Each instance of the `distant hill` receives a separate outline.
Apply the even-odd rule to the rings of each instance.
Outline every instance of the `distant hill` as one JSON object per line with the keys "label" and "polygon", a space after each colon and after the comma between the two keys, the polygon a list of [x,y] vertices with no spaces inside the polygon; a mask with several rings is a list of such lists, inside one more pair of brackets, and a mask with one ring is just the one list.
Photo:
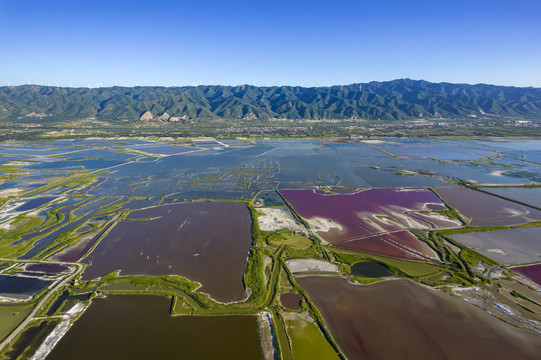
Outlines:
{"label": "distant hill", "polygon": [[74,88],[62,88],[32,85],[0,87],[0,120],[32,119],[39,118],[45,120],[96,118],[106,120],[167,121],[181,122],[194,119],[262,119],[278,118],[297,119],[359,119],[395,121],[417,118],[463,118],[470,115],[490,115],[529,118],[541,116],[541,89],[497,86],[481,84],[474,85],[430,82],[402,79],[393,81],[326,87],[263,87],[249,86],[144,87]]}

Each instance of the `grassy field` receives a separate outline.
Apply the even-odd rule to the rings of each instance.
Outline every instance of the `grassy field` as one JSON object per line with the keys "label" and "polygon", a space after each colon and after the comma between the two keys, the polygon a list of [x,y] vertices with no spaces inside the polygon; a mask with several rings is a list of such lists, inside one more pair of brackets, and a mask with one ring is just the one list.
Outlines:
{"label": "grassy field", "polygon": [[0,341],[2,340],[12,332],[28,315],[32,309],[31,305],[25,307],[13,306],[0,307]]}
{"label": "grassy field", "polygon": [[279,246],[283,244],[296,249],[300,249],[305,250],[309,248],[313,244],[311,240],[302,234],[293,233],[289,231],[281,231],[278,233],[273,233],[267,237],[267,244],[274,246]]}

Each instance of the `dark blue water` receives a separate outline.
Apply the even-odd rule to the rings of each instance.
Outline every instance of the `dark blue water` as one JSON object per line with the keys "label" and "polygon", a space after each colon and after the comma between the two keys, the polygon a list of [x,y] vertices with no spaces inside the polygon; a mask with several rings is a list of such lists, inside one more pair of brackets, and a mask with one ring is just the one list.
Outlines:
{"label": "dark blue water", "polygon": [[21,277],[5,275],[0,275],[0,294],[26,295],[31,296],[39,292],[48,286],[53,281],[49,281],[35,278]]}
{"label": "dark blue water", "polygon": [[20,212],[25,211],[32,210],[50,202],[58,198],[56,197],[39,197],[37,198],[33,198],[28,200],[23,204],[14,209],[16,211]]}

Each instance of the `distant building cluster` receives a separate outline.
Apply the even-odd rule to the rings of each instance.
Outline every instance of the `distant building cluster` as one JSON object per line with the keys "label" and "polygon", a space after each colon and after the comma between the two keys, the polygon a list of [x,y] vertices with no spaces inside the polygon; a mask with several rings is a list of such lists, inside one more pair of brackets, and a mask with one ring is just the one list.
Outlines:
{"label": "distant building cluster", "polygon": [[510,127],[521,127],[536,128],[541,127],[541,124],[539,123],[534,122],[530,120],[514,120],[516,121],[512,121],[505,124],[505,126]]}
{"label": "distant building cluster", "polygon": [[263,126],[259,127],[255,126],[256,127],[234,127],[223,129],[224,133],[275,133],[280,131],[295,132],[302,132],[306,131],[311,130],[311,127],[303,127],[285,126],[269,127]]}
{"label": "distant building cluster", "polygon": [[52,114],[40,113],[31,112],[31,113],[24,115],[26,116],[18,117],[21,118],[25,117],[42,118],[54,116]]}

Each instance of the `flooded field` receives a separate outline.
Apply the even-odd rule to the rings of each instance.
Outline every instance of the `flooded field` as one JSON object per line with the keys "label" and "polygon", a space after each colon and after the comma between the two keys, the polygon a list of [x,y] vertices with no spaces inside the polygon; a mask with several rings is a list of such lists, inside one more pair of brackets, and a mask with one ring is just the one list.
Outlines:
{"label": "flooded field", "polygon": [[479,232],[450,235],[452,239],[504,265],[513,265],[527,263],[538,262],[541,258],[541,228],[524,228],[520,229],[512,229],[484,232]]}
{"label": "flooded field", "polygon": [[469,160],[482,158],[497,155],[494,151],[480,149],[476,149],[459,146],[454,144],[436,143],[413,143],[407,144],[389,141],[377,147],[394,155],[417,158],[433,158],[443,160]]}
{"label": "flooded field", "polygon": [[541,285],[541,264],[534,264],[536,265],[523,266],[515,267],[511,268],[512,270],[521,274],[538,284]]}
{"label": "flooded field", "polygon": [[350,284],[345,279],[326,277],[302,277],[297,280],[321,312],[326,323],[338,344],[347,357],[353,359],[392,359],[396,358],[429,359],[439,358],[460,359],[537,359],[541,349],[541,337],[529,331],[513,327],[469,304],[439,291],[432,291],[406,280],[392,280],[364,286]]}
{"label": "flooded field", "polygon": [[439,187],[434,190],[442,197],[444,201],[457,210],[470,225],[479,226],[498,226],[522,224],[528,222],[541,220],[541,211],[519,204],[496,197],[482,192],[461,187]]}
{"label": "flooded field", "polygon": [[175,359],[179,358],[194,359],[262,359],[255,315],[215,316],[184,316],[174,317],[169,314],[170,298],[153,296],[117,295],[102,299],[94,299],[90,307],[60,341],[47,358],[48,360],[63,359]]}
{"label": "flooded field", "polygon": [[199,282],[204,286],[199,290],[209,293],[215,300],[231,302],[244,299],[246,295],[242,279],[246,264],[246,260],[251,244],[251,216],[245,204],[220,202],[199,202],[156,207],[130,213],[130,220],[125,220],[116,225],[85,260],[90,265],[83,274],[83,279],[91,279],[119,269],[122,275],[133,274],[161,275],[170,274],[177,274]]}
{"label": "flooded field", "polygon": [[[490,159],[483,163],[477,159],[495,155],[508,149],[494,144],[475,142],[427,141],[418,140],[411,142],[396,139],[379,143],[316,141],[259,141],[249,144],[237,141],[195,141],[196,146],[186,143],[138,141],[73,141],[70,145],[60,141],[42,143],[39,148],[29,142],[26,146],[4,146],[5,156],[16,158],[26,155],[40,156],[29,160],[38,162],[24,167],[32,172],[31,176],[48,174],[52,171],[64,171],[76,169],[93,170],[103,169],[108,173],[105,181],[87,189],[93,195],[155,196],[159,198],[181,191],[184,198],[249,199],[260,190],[285,189],[303,189],[321,186],[342,186],[354,188],[393,186],[399,187],[445,186],[444,178],[455,178],[460,173],[460,179],[477,183],[495,183],[508,184],[529,182],[536,169],[518,159],[511,150],[508,157]],[[393,157],[376,149],[377,145],[403,156]],[[204,180],[205,186],[201,182],[193,180]],[[13,182],[9,187],[17,187]]]}

